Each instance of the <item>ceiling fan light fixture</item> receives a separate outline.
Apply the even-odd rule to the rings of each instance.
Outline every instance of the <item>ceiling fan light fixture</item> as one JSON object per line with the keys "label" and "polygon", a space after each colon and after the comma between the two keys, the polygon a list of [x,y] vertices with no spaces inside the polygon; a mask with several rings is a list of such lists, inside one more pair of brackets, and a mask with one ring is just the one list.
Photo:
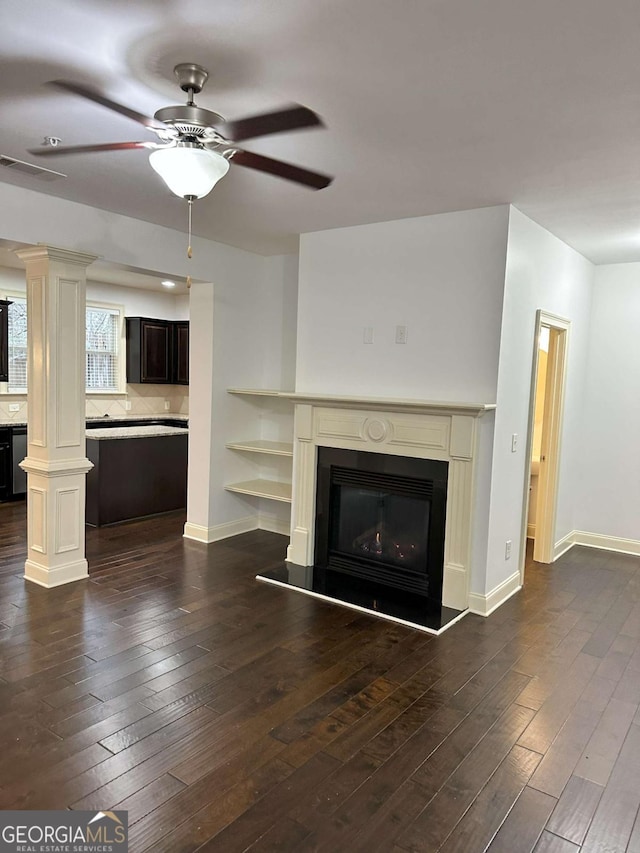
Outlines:
{"label": "ceiling fan light fixture", "polygon": [[221,178],[225,176],[229,168],[229,161],[219,153],[201,148],[179,145],[154,150],[149,157],[150,164],[174,194],[183,198],[201,198],[207,195]]}

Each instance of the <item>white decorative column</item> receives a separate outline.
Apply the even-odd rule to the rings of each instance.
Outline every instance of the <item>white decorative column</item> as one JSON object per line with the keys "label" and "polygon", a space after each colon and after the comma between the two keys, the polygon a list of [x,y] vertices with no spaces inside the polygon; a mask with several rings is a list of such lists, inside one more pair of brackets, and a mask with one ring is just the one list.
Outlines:
{"label": "white decorative column", "polygon": [[43,245],[16,252],[26,265],[28,325],[28,434],[27,457],[20,465],[27,473],[28,557],[25,565],[25,578],[45,587],[52,587],[88,577],[88,566],[85,556],[85,511],[86,473],[93,466],[86,457],[85,424],[86,269],[98,256]]}

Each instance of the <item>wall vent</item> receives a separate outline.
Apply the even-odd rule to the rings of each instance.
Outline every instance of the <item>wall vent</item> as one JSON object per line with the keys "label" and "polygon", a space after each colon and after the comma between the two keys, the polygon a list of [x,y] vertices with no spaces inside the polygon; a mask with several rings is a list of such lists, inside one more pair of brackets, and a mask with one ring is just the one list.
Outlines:
{"label": "wall vent", "polygon": [[0,166],[19,172],[44,181],[52,181],[67,177],[67,175],[59,172],[41,167],[41,166],[25,162],[15,158],[0,154]]}

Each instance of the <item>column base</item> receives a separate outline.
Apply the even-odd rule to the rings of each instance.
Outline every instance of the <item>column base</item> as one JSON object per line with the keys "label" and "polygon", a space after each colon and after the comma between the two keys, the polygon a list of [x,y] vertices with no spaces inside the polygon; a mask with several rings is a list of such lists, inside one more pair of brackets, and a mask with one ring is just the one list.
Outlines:
{"label": "column base", "polygon": [[89,577],[88,564],[86,558],[69,564],[53,567],[38,564],[31,560],[25,561],[25,571],[24,578],[41,586],[47,588],[51,588],[87,578]]}

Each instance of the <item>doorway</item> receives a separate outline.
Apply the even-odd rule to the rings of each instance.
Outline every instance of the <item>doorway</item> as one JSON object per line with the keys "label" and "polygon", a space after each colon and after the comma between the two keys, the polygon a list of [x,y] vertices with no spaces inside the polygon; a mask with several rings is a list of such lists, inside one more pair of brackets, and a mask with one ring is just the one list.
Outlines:
{"label": "doorway", "polygon": [[533,542],[533,560],[542,563],[553,563],[554,556],[558,480],[561,448],[561,432],[570,321],[538,309],[536,315],[527,447],[527,470],[523,511],[523,530],[521,554],[521,574],[523,579],[527,538]]}

